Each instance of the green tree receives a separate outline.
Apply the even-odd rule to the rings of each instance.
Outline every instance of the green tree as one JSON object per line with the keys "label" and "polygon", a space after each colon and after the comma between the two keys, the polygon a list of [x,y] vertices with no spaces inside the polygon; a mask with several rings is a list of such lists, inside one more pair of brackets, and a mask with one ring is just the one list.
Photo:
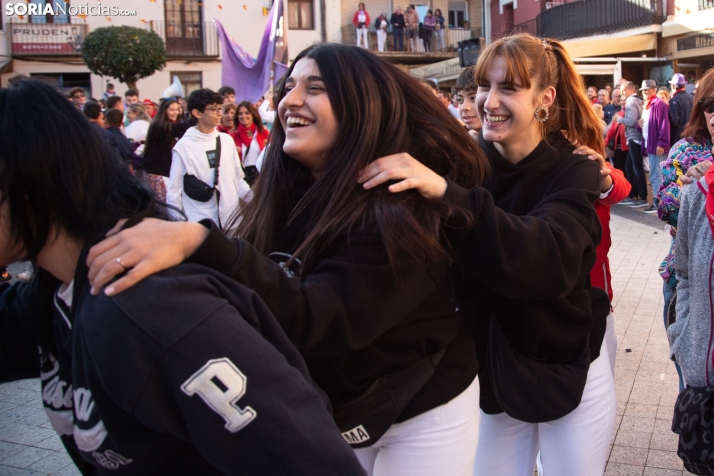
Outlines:
{"label": "green tree", "polygon": [[82,46],[82,56],[90,71],[96,74],[115,78],[124,83],[131,89],[136,89],[136,81],[142,78],[150,76],[156,71],[162,69],[166,63],[166,50],[162,39],[154,32],[149,30],[127,26],[97,28],[86,36]]}

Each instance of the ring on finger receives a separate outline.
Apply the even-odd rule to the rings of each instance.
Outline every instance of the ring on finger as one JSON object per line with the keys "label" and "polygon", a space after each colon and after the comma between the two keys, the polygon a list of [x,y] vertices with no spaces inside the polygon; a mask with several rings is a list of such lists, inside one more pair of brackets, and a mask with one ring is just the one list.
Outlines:
{"label": "ring on finger", "polygon": [[121,258],[122,257],[117,257],[115,261],[121,266],[123,267],[125,271],[129,269],[129,267],[124,264]]}

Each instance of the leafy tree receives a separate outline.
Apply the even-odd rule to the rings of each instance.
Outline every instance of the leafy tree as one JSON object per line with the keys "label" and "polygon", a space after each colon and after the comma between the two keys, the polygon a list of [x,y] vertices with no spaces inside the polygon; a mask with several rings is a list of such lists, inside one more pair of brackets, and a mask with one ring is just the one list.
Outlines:
{"label": "leafy tree", "polygon": [[142,78],[150,76],[156,71],[162,69],[166,63],[166,50],[162,40],[154,31],[128,26],[112,26],[98,28],[90,32],[86,37],[82,46],[82,56],[90,71],[96,74],[115,78],[124,83],[131,89],[136,89],[136,81]]}

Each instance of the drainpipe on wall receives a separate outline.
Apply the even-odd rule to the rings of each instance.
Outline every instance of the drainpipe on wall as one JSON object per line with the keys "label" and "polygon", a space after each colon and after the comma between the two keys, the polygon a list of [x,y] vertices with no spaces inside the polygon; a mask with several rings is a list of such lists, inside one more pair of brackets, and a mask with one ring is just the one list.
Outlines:
{"label": "drainpipe on wall", "polygon": [[490,9],[489,0],[481,0],[481,11],[483,31],[486,46],[491,43],[491,18],[489,14],[487,16],[486,8],[489,8],[489,13],[490,13]]}
{"label": "drainpipe on wall", "polygon": [[321,25],[321,38],[323,43],[327,43],[326,21],[326,7],[325,0],[320,0]]}

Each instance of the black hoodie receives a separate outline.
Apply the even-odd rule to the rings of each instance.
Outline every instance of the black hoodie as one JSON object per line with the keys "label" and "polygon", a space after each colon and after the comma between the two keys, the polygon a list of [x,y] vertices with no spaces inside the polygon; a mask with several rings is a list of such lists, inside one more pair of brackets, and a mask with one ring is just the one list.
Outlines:
{"label": "black hoodie", "polygon": [[400,264],[401,282],[397,280],[387,258],[383,243],[376,233],[354,236],[332,247],[305,278],[294,277],[285,264],[300,244],[306,222],[298,218],[284,228],[275,241],[269,257],[262,254],[243,239],[228,239],[209,221],[201,222],[211,227],[209,236],[189,260],[220,271],[252,289],[264,300],[291,340],[305,358],[311,377],[328,394],[334,406],[351,401],[370,387],[378,377],[409,368],[425,357],[446,349],[434,375],[397,418],[397,422],[404,421],[449,401],[465,390],[476,377],[478,367],[473,340],[468,330],[462,325],[460,313],[453,303],[453,278],[448,260],[424,265],[417,258],[405,257]]}
{"label": "black hoodie", "polygon": [[[251,290],[209,269],[195,265],[180,265],[152,276],[117,296],[91,296],[86,279],[85,254],[80,258],[73,289],[52,294],[34,288],[37,282],[0,286],[0,382],[21,378],[41,378],[44,409],[72,459],[84,475],[222,475],[319,475],[326,474],[364,475],[364,470],[334,424],[327,403],[312,384],[303,361],[265,305]],[[42,331],[51,324],[50,333]]]}
{"label": "black hoodie", "polygon": [[609,312],[609,301],[606,294],[590,287],[589,274],[596,258],[596,249],[601,237],[601,226],[593,205],[599,197],[599,164],[582,155],[573,154],[574,147],[558,132],[540,143],[532,153],[515,165],[503,158],[492,144],[480,138],[480,144],[491,164],[491,174],[486,186],[466,190],[449,181],[445,199],[457,202],[471,210],[476,224],[468,233],[454,234],[451,239],[457,250],[457,261],[463,278],[458,285],[459,303],[474,326],[478,357],[480,362],[481,408],[490,414],[502,412],[493,396],[486,355],[489,318],[492,313],[499,321],[513,346],[523,354],[543,363],[570,363],[589,345],[591,361],[598,357],[605,330],[605,320]]}

